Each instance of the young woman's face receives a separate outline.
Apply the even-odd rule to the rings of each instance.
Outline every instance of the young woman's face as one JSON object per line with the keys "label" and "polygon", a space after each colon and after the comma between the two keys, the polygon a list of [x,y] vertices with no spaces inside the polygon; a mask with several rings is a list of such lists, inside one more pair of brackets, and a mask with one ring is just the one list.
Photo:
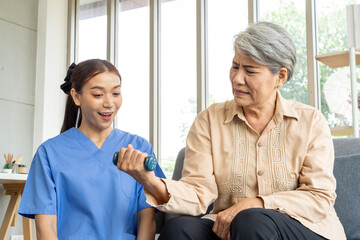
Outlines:
{"label": "young woman's face", "polygon": [[276,95],[277,88],[283,84],[283,79],[279,78],[279,74],[273,74],[269,69],[269,68],[254,61],[249,57],[244,56],[237,52],[234,56],[232,66],[230,70],[230,79],[235,102],[238,106],[254,108],[260,108],[265,105],[269,101],[273,101],[274,94]]}
{"label": "young woman's face", "polygon": [[105,130],[112,127],[112,122],[122,103],[122,98],[120,84],[120,80],[119,76],[113,73],[109,72],[105,72],[100,74],[99,74],[89,80],[83,87],[80,93],[75,93],[73,98],[75,102],[81,109],[82,119],[80,128],[89,128],[95,130]]}

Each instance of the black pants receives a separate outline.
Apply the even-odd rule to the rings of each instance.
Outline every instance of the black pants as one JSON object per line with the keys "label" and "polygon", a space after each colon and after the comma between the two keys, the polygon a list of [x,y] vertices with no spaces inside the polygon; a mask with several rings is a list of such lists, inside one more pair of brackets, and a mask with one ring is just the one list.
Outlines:
{"label": "black pants", "polygon": [[[230,227],[230,232],[231,240],[242,240],[249,239],[253,240],[274,239],[307,240],[324,240],[324,238],[305,227],[301,223],[285,214],[273,210],[258,208],[252,208],[239,212],[233,220]],[[169,220],[164,226],[160,234],[159,240],[213,240],[219,240],[219,239],[212,230],[214,222],[210,220],[191,216],[181,216]]]}

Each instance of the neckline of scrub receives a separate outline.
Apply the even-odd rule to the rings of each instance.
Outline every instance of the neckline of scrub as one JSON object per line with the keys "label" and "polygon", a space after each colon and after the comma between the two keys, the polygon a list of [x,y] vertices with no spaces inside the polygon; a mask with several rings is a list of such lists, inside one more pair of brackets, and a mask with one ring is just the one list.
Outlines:
{"label": "neckline of scrub", "polygon": [[105,140],[101,147],[99,149],[97,146],[91,139],[78,129],[74,127],[70,129],[70,130],[81,139],[83,140],[82,142],[86,144],[82,145],[86,150],[96,152],[105,150],[110,143],[115,133],[115,128],[113,129],[112,130]]}

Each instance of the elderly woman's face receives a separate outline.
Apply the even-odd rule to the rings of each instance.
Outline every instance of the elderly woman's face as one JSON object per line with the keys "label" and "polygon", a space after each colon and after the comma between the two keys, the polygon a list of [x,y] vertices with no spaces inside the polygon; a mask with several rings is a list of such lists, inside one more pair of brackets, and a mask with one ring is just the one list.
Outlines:
{"label": "elderly woman's face", "polygon": [[277,88],[284,83],[286,79],[281,79],[280,72],[277,74],[273,74],[269,69],[269,68],[254,61],[250,58],[243,55],[237,52],[234,56],[232,66],[230,70],[230,80],[232,85],[232,89],[235,103],[239,106],[245,107],[256,108],[260,109],[264,107],[269,103],[275,101]]}

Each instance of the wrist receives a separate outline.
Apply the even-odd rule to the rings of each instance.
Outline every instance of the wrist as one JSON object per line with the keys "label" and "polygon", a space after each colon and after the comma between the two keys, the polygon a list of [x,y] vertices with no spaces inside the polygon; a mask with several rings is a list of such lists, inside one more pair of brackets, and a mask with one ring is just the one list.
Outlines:
{"label": "wrist", "polygon": [[170,198],[170,195],[167,189],[165,182],[160,178],[155,176],[154,178],[153,178],[148,182],[144,185],[144,188],[155,198],[158,203],[158,205],[161,205],[168,202]]}
{"label": "wrist", "polygon": [[264,208],[264,200],[260,197],[256,197],[258,203],[258,207],[263,208]]}

